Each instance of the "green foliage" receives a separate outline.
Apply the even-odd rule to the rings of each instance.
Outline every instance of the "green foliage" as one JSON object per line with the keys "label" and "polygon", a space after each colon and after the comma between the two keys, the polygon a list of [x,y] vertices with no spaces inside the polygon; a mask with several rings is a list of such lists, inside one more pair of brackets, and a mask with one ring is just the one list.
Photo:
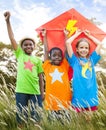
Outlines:
{"label": "green foliage", "polygon": [[[2,130],[6,130],[6,129],[10,130],[10,129],[12,130],[12,128],[16,128],[15,112],[15,96],[12,90],[11,92],[11,89],[8,89],[5,82],[4,81],[4,85],[0,85],[0,129]],[[2,79],[3,81],[5,80],[3,79]],[[2,76],[1,78],[3,78]]]}
{"label": "green foliage", "polygon": [[2,42],[0,42],[0,50],[5,49],[3,48],[12,49],[12,46],[9,44],[5,44]]}
{"label": "green foliage", "polygon": [[[0,52],[0,73],[1,75],[0,76],[3,76],[7,85],[8,88],[10,88],[11,84],[14,85],[15,85],[16,79],[16,60],[13,54],[13,51],[11,49],[3,48]],[[1,77],[0,79],[0,84],[4,85],[3,84],[3,81]],[[13,90],[14,92],[14,87]]]}

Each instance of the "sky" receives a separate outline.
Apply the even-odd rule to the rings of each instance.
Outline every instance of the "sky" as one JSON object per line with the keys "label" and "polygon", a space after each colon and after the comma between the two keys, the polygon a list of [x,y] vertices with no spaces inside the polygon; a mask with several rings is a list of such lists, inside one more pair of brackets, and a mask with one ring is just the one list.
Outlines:
{"label": "sky", "polygon": [[106,0],[0,0],[0,41],[1,41],[8,44],[9,43],[10,43],[7,32],[6,26],[5,19],[3,15],[5,11],[10,11],[11,15],[11,22],[15,38],[18,41],[22,38],[26,36],[29,36],[36,39],[37,35],[36,31],[34,30],[43,24],[49,21],[72,8],[76,9],[77,11],[85,17],[89,19],[92,18],[96,18],[96,21],[101,23],[102,24],[98,27],[101,28],[105,33],[106,31]]}

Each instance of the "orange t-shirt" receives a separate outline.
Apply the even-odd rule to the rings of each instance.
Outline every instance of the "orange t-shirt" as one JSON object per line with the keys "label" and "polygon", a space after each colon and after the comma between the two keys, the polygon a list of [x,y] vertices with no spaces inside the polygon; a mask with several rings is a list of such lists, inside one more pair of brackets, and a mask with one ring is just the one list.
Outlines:
{"label": "orange t-shirt", "polygon": [[63,61],[60,66],[52,65],[49,60],[45,61],[43,65],[43,69],[44,69],[46,85],[45,94],[45,108],[48,110],[62,110],[64,108],[69,108],[70,106],[71,99],[72,97],[72,93],[69,80],[68,75],[69,65],[66,59],[63,59]]}

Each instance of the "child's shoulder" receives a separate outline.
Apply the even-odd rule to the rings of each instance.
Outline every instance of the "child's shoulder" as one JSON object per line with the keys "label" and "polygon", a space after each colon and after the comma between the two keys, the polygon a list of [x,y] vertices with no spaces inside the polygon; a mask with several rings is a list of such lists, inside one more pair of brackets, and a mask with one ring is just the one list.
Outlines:
{"label": "child's shoulder", "polygon": [[42,63],[45,64],[51,64],[50,60],[46,60]]}
{"label": "child's shoulder", "polygon": [[66,58],[63,58],[62,63],[68,63],[68,62]]}
{"label": "child's shoulder", "polygon": [[50,60],[45,60],[43,63],[43,67],[44,69],[49,68],[53,65],[51,64]]}
{"label": "child's shoulder", "polygon": [[65,57],[61,63],[61,66],[64,66],[65,68],[69,66],[69,64],[66,58]]}
{"label": "child's shoulder", "polygon": [[43,60],[39,57],[35,55],[32,56],[34,60],[35,59],[37,61],[41,61]]}

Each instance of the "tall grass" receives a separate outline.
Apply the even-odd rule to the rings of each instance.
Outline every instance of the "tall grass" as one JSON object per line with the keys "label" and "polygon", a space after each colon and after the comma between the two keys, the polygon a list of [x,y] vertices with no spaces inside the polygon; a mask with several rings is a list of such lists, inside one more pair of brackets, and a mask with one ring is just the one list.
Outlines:
{"label": "tall grass", "polygon": [[[99,110],[94,112],[88,111],[90,112],[76,113],[70,106],[70,110],[64,111],[67,113],[60,113],[62,114],[58,117],[57,117],[53,114],[52,114],[48,111],[42,110],[38,108],[37,107],[38,111],[42,118],[41,119],[41,123],[40,125],[36,124],[36,126],[34,120],[31,118],[29,118],[28,122],[25,122],[25,127],[22,128],[22,130],[106,130],[106,91],[102,78],[100,78],[100,73],[98,73],[97,76],[99,87],[99,99],[100,104],[98,109]],[[3,85],[0,85],[0,130],[19,130],[18,126],[17,128],[16,117],[16,111],[15,100],[15,96],[14,92],[10,89],[8,89],[4,79],[5,78],[1,77],[3,81]]]}

